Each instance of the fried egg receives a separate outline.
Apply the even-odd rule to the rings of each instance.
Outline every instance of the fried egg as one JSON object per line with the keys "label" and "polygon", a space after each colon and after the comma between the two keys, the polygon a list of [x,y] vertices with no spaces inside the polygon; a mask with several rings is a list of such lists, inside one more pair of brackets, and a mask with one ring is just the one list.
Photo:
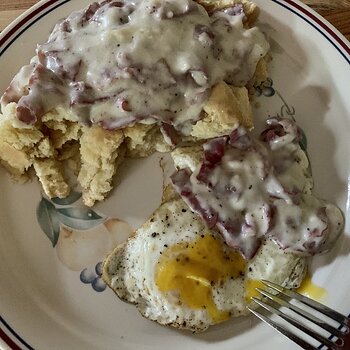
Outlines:
{"label": "fried egg", "polygon": [[224,321],[232,317],[247,314],[247,306],[255,292],[255,287],[260,286],[260,279],[266,279],[291,288],[298,287],[304,276],[306,265],[305,258],[283,251],[271,240],[266,240],[252,260],[247,261],[235,250],[227,246],[218,232],[209,230],[198,216],[189,209],[183,200],[176,196],[162,204],[145,224],[137,230],[135,234],[113,251],[104,262],[103,279],[113,289],[120,299],[134,304],[143,316],[158,323],[196,332],[204,331],[210,326]]}

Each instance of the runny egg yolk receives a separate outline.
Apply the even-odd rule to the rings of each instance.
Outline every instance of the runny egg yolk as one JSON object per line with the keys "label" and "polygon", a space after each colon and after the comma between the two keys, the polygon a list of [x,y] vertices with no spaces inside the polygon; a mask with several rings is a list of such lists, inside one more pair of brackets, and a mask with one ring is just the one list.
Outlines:
{"label": "runny egg yolk", "polygon": [[[327,292],[324,288],[318,286],[312,282],[311,276],[307,273],[298,289],[296,291],[299,293],[316,300],[322,300],[326,296]],[[255,288],[266,289],[266,287],[261,280],[247,280],[245,284],[245,291],[246,289],[245,296],[246,302],[249,303],[252,297],[261,297],[261,294]]]}
{"label": "runny egg yolk", "polygon": [[257,288],[264,289],[265,287],[265,286],[261,280],[257,280],[254,279],[250,280],[246,280],[245,287],[245,299],[247,303],[250,303],[252,297],[260,297],[260,293],[255,289]]}
{"label": "runny egg yolk", "polygon": [[322,300],[326,297],[327,293],[326,289],[323,288],[318,286],[312,282],[311,276],[307,273],[302,282],[300,286],[297,290],[297,292],[306,296],[313,299],[321,301]]}
{"label": "runny egg yolk", "polygon": [[245,261],[239,253],[228,248],[224,247],[224,243],[210,235],[203,235],[191,243],[181,243],[170,247],[163,251],[156,268],[156,284],[161,292],[172,292],[179,297],[179,302],[193,309],[206,309],[214,322],[218,323],[227,319],[230,317],[229,312],[219,310],[215,304],[213,297],[213,286],[230,278],[235,278],[241,275],[245,269]]}

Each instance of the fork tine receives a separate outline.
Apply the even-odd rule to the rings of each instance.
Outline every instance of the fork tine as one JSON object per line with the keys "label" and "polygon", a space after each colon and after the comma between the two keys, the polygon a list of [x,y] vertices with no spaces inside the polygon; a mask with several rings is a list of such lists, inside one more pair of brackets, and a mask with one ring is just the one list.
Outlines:
{"label": "fork tine", "polygon": [[251,312],[267,324],[282,334],[306,350],[317,350],[317,348],[313,346],[296,335],[292,333],[284,327],[278,324],[272,320],[256,310],[254,310],[249,307],[248,308],[250,312]]}
{"label": "fork tine", "polygon": [[261,294],[267,297],[278,304],[288,308],[292,310],[299,315],[304,317],[308,320],[316,324],[323,329],[327,331],[333,335],[340,337],[345,334],[340,330],[326,323],[319,318],[300,308],[295,305],[292,304],[283,299],[279,298],[278,296],[268,292],[268,291],[258,288],[255,289]]}
{"label": "fork tine", "polygon": [[315,331],[296,320],[272,306],[259,299],[252,297],[252,301],[253,300],[258,304],[267,310],[277,315],[287,321],[292,325],[318,341],[323,344],[329,347],[329,349],[337,350],[344,344],[336,344],[330,340],[316,333]]}
{"label": "fork tine", "polygon": [[335,311],[320,303],[316,301],[306,297],[296,292],[287,289],[269,281],[263,280],[261,281],[269,287],[288,296],[288,297],[296,299],[313,308],[323,314],[333,319],[340,323],[347,328],[347,332],[349,330],[350,319],[340,313]]}

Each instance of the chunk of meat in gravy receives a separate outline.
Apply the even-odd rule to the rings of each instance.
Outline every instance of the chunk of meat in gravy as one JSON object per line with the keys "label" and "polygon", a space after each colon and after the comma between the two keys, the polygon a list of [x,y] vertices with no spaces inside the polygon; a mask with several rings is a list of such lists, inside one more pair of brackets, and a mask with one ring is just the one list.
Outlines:
{"label": "chunk of meat in gravy", "polygon": [[187,169],[181,169],[174,173],[171,178],[175,188],[192,210],[200,215],[209,228],[216,228],[221,232],[227,244],[239,250],[246,259],[251,259],[256,253],[265,237],[271,237],[283,249],[305,255],[312,255],[327,250],[341,232],[344,222],[343,216],[337,207],[317,198],[304,188],[309,176],[307,165],[297,161],[302,152],[299,145],[300,133],[294,121],[281,118],[272,118],[267,120],[268,128],[260,135],[263,142],[253,139],[241,126],[228,137],[223,137],[211,140],[204,145],[204,159],[194,172]]}

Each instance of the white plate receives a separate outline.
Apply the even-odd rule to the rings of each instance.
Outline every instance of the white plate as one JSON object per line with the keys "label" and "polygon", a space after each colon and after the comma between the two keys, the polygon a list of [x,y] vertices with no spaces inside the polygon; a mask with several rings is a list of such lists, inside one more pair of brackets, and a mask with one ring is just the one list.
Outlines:
{"label": "white plate", "polygon": [[[133,306],[123,303],[108,289],[98,294],[90,284],[82,284],[79,272],[70,269],[92,269],[115,240],[121,239],[117,225],[109,224],[109,232],[103,222],[103,217],[115,217],[127,221],[134,227],[140,225],[159,203],[162,183],[162,171],[159,165],[159,156],[155,155],[148,159],[130,162],[120,176],[120,185],[109,200],[95,208],[89,221],[72,219],[71,205],[60,206],[56,202],[56,209],[46,202],[42,206],[41,216],[42,226],[51,236],[51,241],[45,236],[36,218],[36,211],[41,198],[40,188],[36,182],[20,186],[12,183],[0,168],[0,332],[3,348],[22,349],[165,349],[266,349],[296,349],[294,345],[251,316],[230,321],[212,328],[202,335],[193,335],[160,326],[142,318]],[[266,95],[275,91],[273,98],[262,95],[255,100],[261,105],[255,112],[261,116],[295,112],[295,117],[307,135],[309,152],[318,195],[336,203],[342,208],[347,221],[344,235],[330,254],[314,258],[312,264],[313,282],[327,290],[326,303],[344,313],[350,313],[350,275],[348,271],[350,264],[350,158],[349,154],[350,108],[350,47],[345,38],[319,16],[299,2],[274,0],[256,0],[262,9],[260,24],[270,38],[273,58],[270,67],[270,75],[273,80],[273,90],[265,90]],[[88,5],[85,0],[51,0],[40,2],[10,25],[1,35],[0,92],[4,91],[13,76],[22,65],[26,64],[34,53],[37,42],[45,41],[55,22],[72,11]],[[61,220],[72,226],[97,225],[89,231],[75,232],[69,238],[62,230],[55,249],[51,243],[57,236],[57,232],[49,230],[44,211],[60,209]],[[102,287],[97,275],[87,274],[86,278],[96,277],[97,289]],[[79,211],[82,217],[90,213]]]}

